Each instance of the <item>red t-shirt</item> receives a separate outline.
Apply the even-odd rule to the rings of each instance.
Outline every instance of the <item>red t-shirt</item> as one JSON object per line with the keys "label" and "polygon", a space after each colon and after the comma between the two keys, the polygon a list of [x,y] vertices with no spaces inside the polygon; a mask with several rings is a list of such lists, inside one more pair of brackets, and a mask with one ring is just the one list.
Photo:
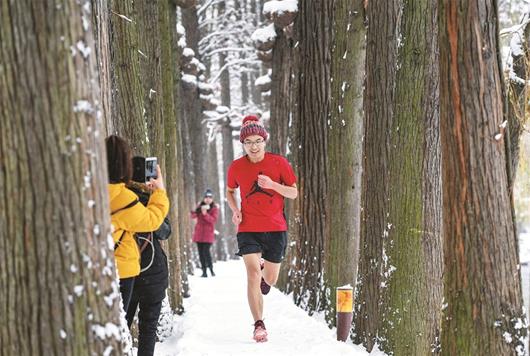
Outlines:
{"label": "red t-shirt", "polygon": [[263,160],[253,164],[246,155],[232,162],[228,170],[227,179],[227,186],[232,189],[240,188],[242,220],[238,228],[238,232],[262,232],[287,231],[287,225],[284,214],[284,200],[283,196],[273,190],[260,188],[257,183],[257,176],[260,174],[266,175],[276,182],[287,186],[291,186],[296,183],[296,177],[292,168],[287,159],[282,156],[266,152]]}

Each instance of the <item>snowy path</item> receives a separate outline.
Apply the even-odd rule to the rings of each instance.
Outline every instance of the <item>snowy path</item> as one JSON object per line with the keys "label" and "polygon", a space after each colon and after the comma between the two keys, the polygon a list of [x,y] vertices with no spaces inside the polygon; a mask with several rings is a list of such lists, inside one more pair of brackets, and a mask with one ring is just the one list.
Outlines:
{"label": "snowy path", "polygon": [[[185,300],[186,314],[177,318],[175,325],[175,336],[157,345],[155,354],[159,356],[250,356],[321,356],[326,355],[357,356],[368,355],[364,348],[350,343],[341,343],[336,341],[335,331],[328,329],[324,322],[308,316],[305,312],[294,305],[289,297],[274,289],[264,298],[265,312],[264,318],[269,334],[269,343],[256,344],[252,339],[253,324],[246,298],[246,279],[243,261],[219,262],[215,264],[216,277],[202,278],[190,275],[191,297]],[[370,355],[384,355],[375,351]]]}

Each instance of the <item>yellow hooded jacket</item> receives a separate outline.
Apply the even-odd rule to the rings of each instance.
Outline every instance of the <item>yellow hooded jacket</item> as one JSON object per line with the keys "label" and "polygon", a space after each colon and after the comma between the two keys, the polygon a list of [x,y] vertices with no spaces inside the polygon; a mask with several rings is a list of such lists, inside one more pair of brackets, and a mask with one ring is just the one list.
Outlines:
{"label": "yellow hooded jacket", "polygon": [[108,184],[110,203],[110,208],[111,212],[117,212],[111,215],[111,222],[113,226],[113,239],[116,244],[123,233],[123,238],[114,252],[117,265],[118,274],[120,279],[132,277],[139,275],[140,271],[140,254],[138,246],[133,234],[136,232],[148,232],[158,230],[169,210],[169,201],[165,190],[161,189],[156,189],[151,196],[147,206],[142,205],[140,202],[128,208],[122,209],[138,199],[138,196],[126,187],[124,183]]}

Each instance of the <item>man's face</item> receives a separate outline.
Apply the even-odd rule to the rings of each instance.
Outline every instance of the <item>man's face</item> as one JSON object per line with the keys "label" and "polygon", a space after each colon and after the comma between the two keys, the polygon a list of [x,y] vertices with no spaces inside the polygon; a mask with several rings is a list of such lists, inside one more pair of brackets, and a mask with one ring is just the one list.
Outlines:
{"label": "man's face", "polygon": [[244,149],[247,155],[254,158],[260,157],[264,154],[265,146],[265,140],[259,135],[251,135],[253,136],[248,136],[244,141],[243,143]]}

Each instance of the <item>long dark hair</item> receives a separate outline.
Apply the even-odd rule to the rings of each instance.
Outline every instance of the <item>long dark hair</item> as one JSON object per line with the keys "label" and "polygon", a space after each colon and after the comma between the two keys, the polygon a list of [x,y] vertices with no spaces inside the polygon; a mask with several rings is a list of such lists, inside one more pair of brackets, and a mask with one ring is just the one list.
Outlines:
{"label": "long dark hair", "polygon": [[[204,205],[209,205],[205,203],[204,200],[205,197],[203,197],[203,198],[195,210],[195,211],[197,214],[201,213],[201,207]],[[212,198],[212,203],[210,204],[210,208],[207,210],[210,211],[216,204],[215,202]]]}
{"label": "long dark hair", "polygon": [[132,157],[130,147],[126,140],[116,135],[111,135],[105,139],[106,146],[109,182],[113,184],[118,183],[129,183],[132,176]]}

